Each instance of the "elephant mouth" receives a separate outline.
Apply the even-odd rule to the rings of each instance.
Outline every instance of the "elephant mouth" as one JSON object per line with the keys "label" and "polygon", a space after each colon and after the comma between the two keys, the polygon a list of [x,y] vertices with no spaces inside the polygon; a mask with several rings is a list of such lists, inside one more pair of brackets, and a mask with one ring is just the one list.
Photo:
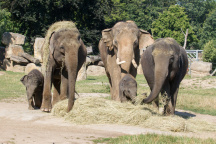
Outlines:
{"label": "elephant mouth", "polygon": [[[120,61],[118,57],[116,60],[117,65],[120,65],[126,62],[127,61]],[[139,67],[138,66],[135,60],[136,59],[132,59],[132,63],[135,68]]]}

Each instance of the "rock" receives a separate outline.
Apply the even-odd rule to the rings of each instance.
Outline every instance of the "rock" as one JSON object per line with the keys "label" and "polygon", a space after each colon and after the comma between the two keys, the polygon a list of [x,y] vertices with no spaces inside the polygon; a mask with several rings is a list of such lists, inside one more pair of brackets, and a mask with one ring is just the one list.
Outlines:
{"label": "rock", "polygon": [[43,38],[37,38],[35,39],[34,48],[34,56],[37,60],[38,58],[41,63],[42,61],[42,50],[41,52],[43,44],[45,39]]}
{"label": "rock", "polygon": [[25,58],[13,55],[11,55],[10,60],[19,64],[21,64],[25,65],[29,63],[30,62],[26,59]]}
{"label": "rock", "polygon": [[192,78],[197,77],[201,77],[210,76],[210,73],[208,72],[200,72],[192,70],[191,71],[191,76]]}
{"label": "rock", "polygon": [[91,64],[91,60],[87,55],[86,60],[86,66],[89,66]]}
{"label": "rock", "polygon": [[87,75],[92,76],[97,76],[106,75],[105,70],[105,68],[100,66],[90,65],[89,67],[88,65],[87,71]]}
{"label": "rock", "polygon": [[4,32],[6,33],[3,33],[2,38],[2,42],[4,45],[8,45],[7,46],[12,44],[13,45],[23,45],[25,42],[25,36],[17,33],[8,32]]}
{"label": "rock", "polygon": [[13,71],[13,62],[8,59],[4,59],[3,62],[3,69],[7,71]]}
{"label": "rock", "polygon": [[199,72],[207,73],[211,73],[210,72],[212,69],[212,63],[200,61],[195,61],[193,62],[192,62],[191,66],[191,70]]}
{"label": "rock", "polygon": [[30,63],[26,66],[25,70],[25,74],[28,74],[31,70],[36,69],[40,71],[41,73],[41,67],[40,66],[36,66],[34,63]]}
{"label": "rock", "polygon": [[137,74],[143,74],[143,72],[141,64],[140,63],[137,69]]}
{"label": "rock", "polygon": [[84,63],[78,73],[77,77],[77,81],[84,80],[86,80],[87,76],[86,67],[86,63]]}
{"label": "rock", "polygon": [[12,54],[13,55],[18,56],[20,52],[21,53],[24,53],[23,47],[18,45],[10,45],[6,47],[5,52],[5,58],[10,58]]}
{"label": "rock", "polygon": [[27,66],[18,65],[14,65],[13,70],[13,72],[23,72],[24,74],[25,70],[25,67]]}

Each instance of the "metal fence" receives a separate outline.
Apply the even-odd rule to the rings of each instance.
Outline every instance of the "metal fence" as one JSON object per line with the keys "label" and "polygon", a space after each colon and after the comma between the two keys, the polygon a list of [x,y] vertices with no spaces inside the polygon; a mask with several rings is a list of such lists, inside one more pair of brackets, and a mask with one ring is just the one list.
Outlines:
{"label": "metal fence", "polygon": [[200,60],[199,57],[199,53],[202,53],[204,51],[202,50],[186,50],[187,55],[189,62],[188,71],[189,69],[189,76],[191,73],[191,63],[194,61],[199,61]]}

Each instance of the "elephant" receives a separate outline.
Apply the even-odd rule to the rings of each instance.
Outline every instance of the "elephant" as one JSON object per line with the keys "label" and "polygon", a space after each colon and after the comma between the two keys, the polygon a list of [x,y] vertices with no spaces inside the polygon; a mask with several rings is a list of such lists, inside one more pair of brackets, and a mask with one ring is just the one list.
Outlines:
{"label": "elephant", "polygon": [[180,83],[186,74],[188,66],[188,60],[187,55],[185,49],[180,46],[173,38],[160,38],[155,41],[154,44],[150,45],[141,56],[141,63],[144,75],[150,88],[151,92],[149,96],[147,98],[143,99],[142,103],[149,103],[153,101],[154,105],[159,108],[159,103],[158,96],[161,91],[162,96],[163,95],[167,95],[169,101],[167,103],[164,107],[164,115],[174,115],[179,87]]}
{"label": "elephant", "polygon": [[132,103],[135,102],[135,99],[137,95],[137,83],[133,76],[129,75],[131,74],[127,74],[120,80],[119,87],[119,94],[120,100],[121,102],[132,101]]}
{"label": "elephant", "polygon": [[104,64],[105,69],[110,85],[111,99],[113,100],[120,101],[119,92],[119,83],[122,78],[125,74],[130,74],[135,78],[137,74],[137,66],[139,65],[140,57],[140,49],[144,48],[153,43],[154,41],[150,34],[146,31],[138,28],[134,21],[129,21],[123,22],[123,21],[115,24],[112,28],[106,29],[102,31],[102,37],[100,41],[98,46],[99,48],[101,58]]}
{"label": "elephant", "polygon": [[26,88],[26,90],[28,102],[29,107],[27,108],[30,110],[32,110],[36,108],[40,108],[41,107],[42,99],[43,87],[44,81],[44,77],[40,71],[36,69],[32,69],[28,74],[29,75],[24,75],[20,80]]}
{"label": "elephant", "polygon": [[[42,103],[41,110],[45,112],[50,112],[53,106],[60,100],[62,100],[68,98],[68,103],[67,112],[69,112],[72,108],[74,104],[75,96],[75,85],[78,72],[86,60],[87,52],[86,48],[80,36],[79,30],[76,27],[72,28],[61,28],[53,32],[49,38],[49,49],[50,51],[45,73],[44,84],[43,99]],[[51,89],[52,83],[54,87],[53,92],[53,100],[51,104]]]}

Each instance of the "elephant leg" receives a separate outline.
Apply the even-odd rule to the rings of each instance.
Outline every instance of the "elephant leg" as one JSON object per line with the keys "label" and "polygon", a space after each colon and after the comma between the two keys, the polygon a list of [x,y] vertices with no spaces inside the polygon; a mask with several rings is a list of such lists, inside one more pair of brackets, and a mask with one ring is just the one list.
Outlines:
{"label": "elephant leg", "polygon": [[48,65],[48,68],[45,73],[44,80],[44,88],[43,95],[43,99],[41,107],[41,111],[48,112],[50,112],[52,107],[51,102],[51,96],[52,98],[51,91],[51,87],[53,74],[52,76],[53,63],[51,66],[50,62],[46,65]]}
{"label": "elephant leg", "polygon": [[58,79],[54,79],[53,82],[53,87],[54,85],[53,91],[53,95],[52,106],[53,106],[58,102],[60,101],[60,80]]}
{"label": "elephant leg", "polygon": [[164,109],[163,114],[166,115],[170,115],[172,112],[172,108],[171,97],[170,90],[170,86],[169,82],[166,82],[164,85],[163,89],[162,90],[161,94],[163,98],[164,104]]}
{"label": "elephant leg", "polygon": [[34,104],[33,100],[34,92],[32,89],[27,89],[27,93],[28,105],[29,105],[28,108],[29,110],[33,110],[34,108]]}
{"label": "elephant leg", "polygon": [[34,97],[35,107],[40,108],[41,107],[42,99],[42,93],[38,92],[34,95]]}
{"label": "elephant leg", "polygon": [[172,97],[171,96],[172,100],[171,98],[172,104],[172,113],[170,114],[175,114],[175,110],[177,98],[178,93],[179,89],[180,88],[177,88],[174,93]]}
{"label": "elephant leg", "polygon": [[63,71],[61,76],[61,80],[60,93],[60,100],[63,100],[67,98],[68,92],[68,77],[66,72],[64,71]]}

